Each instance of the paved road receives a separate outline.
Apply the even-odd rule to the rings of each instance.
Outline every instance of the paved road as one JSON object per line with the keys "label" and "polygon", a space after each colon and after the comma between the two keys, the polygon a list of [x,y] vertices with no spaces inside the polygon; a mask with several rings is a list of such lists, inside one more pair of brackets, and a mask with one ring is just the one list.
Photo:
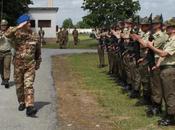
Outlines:
{"label": "paved road", "polygon": [[68,49],[64,50],[54,49],[56,50],[47,49],[43,49],[42,54],[43,61],[40,69],[37,73],[36,81],[34,86],[35,88],[35,97],[36,105],[39,110],[37,114],[37,118],[30,118],[25,116],[25,111],[20,113],[17,109],[18,105],[16,95],[15,87],[13,84],[13,79],[11,79],[11,85],[12,85],[10,89],[5,89],[5,88],[1,86],[0,89],[0,130],[57,130],[59,123],[56,118],[56,107],[55,103],[56,99],[56,95],[53,81],[51,73],[51,56],[54,55],[69,54],[76,53],[93,52],[97,52],[94,50],[77,50],[79,49],[70,50]]}

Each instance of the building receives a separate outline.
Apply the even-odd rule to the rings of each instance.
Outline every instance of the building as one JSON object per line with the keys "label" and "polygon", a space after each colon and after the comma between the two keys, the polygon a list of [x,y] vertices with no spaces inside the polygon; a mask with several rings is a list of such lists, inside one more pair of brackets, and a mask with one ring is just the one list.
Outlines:
{"label": "building", "polygon": [[57,18],[56,16],[58,12],[58,7],[53,7],[52,4],[53,4],[52,0],[48,0],[48,7],[31,7],[30,6],[29,13],[31,17],[31,25],[34,31],[36,32],[40,31],[39,30],[41,26],[45,32],[45,38],[56,38],[56,18]]}

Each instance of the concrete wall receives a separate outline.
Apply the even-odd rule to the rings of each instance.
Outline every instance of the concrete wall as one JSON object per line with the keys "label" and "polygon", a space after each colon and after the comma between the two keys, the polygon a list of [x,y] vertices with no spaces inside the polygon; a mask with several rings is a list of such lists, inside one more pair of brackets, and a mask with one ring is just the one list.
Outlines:
{"label": "concrete wall", "polygon": [[43,28],[43,29],[45,32],[45,37],[48,38],[55,38],[56,36],[56,19],[57,11],[53,10],[32,10],[32,8],[29,12],[31,16],[31,19],[34,20],[35,20],[35,28],[32,29],[36,32],[40,31],[39,30],[38,25],[38,20],[51,20],[51,28]]}
{"label": "concrete wall", "polygon": [[[94,29],[77,29],[79,33],[85,33],[89,34],[93,32],[91,31]],[[71,35],[74,29],[70,29],[68,30]]]}

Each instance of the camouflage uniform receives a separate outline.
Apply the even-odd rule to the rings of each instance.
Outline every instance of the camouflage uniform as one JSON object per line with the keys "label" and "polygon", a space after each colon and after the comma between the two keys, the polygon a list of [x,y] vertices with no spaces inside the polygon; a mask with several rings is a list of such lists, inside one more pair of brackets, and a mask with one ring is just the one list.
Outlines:
{"label": "camouflage uniform", "polygon": [[35,70],[37,70],[39,68],[41,60],[41,45],[39,41],[37,36],[31,31],[26,31],[18,30],[17,27],[12,27],[5,33],[6,37],[11,38],[15,43],[15,48],[16,52],[14,58],[15,67],[14,70],[14,76],[16,84],[17,95],[19,103],[25,103],[26,105],[26,107],[33,106],[34,106],[34,90],[33,85],[35,78]]}
{"label": "camouflage uniform", "polygon": [[75,28],[75,31],[74,29],[72,33],[74,41],[74,45],[77,45],[78,43],[78,32]]}
{"label": "camouflage uniform", "polygon": [[0,31],[0,62],[1,68],[0,66],[1,76],[3,81],[9,81],[10,77],[10,73],[11,57],[12,53],[11,52],[11,41],[6,37],[5,37],[4,33],[6,32]]}

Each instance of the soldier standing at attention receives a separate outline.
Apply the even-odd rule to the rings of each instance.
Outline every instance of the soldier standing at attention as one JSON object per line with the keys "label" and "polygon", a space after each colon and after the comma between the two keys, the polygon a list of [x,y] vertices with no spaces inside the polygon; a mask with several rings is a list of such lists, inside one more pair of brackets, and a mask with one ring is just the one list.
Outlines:
{"label": "soldier standing at attention", "polygon": [[[160,114],[162,111],[161,106],[162,108],[162,103],[163,97],[161,85],[160,70],[158,67],[157,69],[155,65],[158,61],[159,57],[158,55],[154,55],[153,57],[155,60],[152,67],[152,64],[150,68],[151,76],[151,92],[152,106],[148,109],[147,114],[148,116],[152,116]],[[163,47],[168,39],[168,35],[161,31],[162,27],[163,20],[161,16],[157,15],[158,16],[154,17],[152,25],[153,27],[153,33],[154,31],[153,37],[154,47],[159,49],[163,49]]]}
{"label": "soldier standing at attention", "polygon": [[77,29],[75,28],[72,33],[74,41],[74,45],[77,45],[78,43],[78,36],[79,34]]}
{"label": "soldier standing at attention", "polygon": [[167,22],[167,34],[169,35],[169,39],[166,42],[163,48],[164,49],[158,49],[153,46],[153,42],[148,42],[144,45],[146,46],[153,50],[154,52],[160,56],[159,61],[157,65],[160,69],[160,74],[162,85],[162,89],[163,91],[166,110],[166,114],[164,118],[161,119],[163,120],[158,121],[158,124],[162,126],[164,126],[175,125],[175,89],[174,85],[175,69],[175,19],[173,18]]}
{"label": "soldier standing at attention", "polygon": [[26,109],[26,115],[31,117],[34,116],[37,112],[37,110],[34,105],[34,90],[33,86],[35,78],[35,70],[38,70],[40,66],[41,60],[41,46],[38,38],[35,33],[31,31],[30,17],[27,15],[23,15],[18,18],[17,22],[18,26],[16,27],[11,27],[6,31],[5,36],[8,38],[13,39],[13,40],[15,44],[15,48],[16,52],[14,58],[14,74],[16,85],[16,90],[19,104],[18,111],[22,111]]}
{"label": "soldier standing at attention", "polygon": [[42,28],[41,26],[40,29],[38,32],[39,36],[39,40],[42,46],[43,44],[44,46],[45,42],[44,37],[45,33],[43,29]]}
{"label": "soldier standing at attention", "polygon": [[8,27],[8,22],[6,20],[2,20],[1,23],[0,38],[0,68],[2,81],[1,85],[5,85],[5,88],[9,88],[10,71],[11,61],[11,55],[12,57],[11,48],[11,43],[9,39],[5,36],[5,32],[7,31]]}
{"label": "soldier standing at attention", "polygon": [[98,43],[99,43],[97,48],[99,59],[99,66],[97,67],[101,68],[105,67],[105,58],[104,53],[105,39],[105,32],[103,32],[102,28],[101,31],[99,34],[95,33],[95,36],[98,41]]}

